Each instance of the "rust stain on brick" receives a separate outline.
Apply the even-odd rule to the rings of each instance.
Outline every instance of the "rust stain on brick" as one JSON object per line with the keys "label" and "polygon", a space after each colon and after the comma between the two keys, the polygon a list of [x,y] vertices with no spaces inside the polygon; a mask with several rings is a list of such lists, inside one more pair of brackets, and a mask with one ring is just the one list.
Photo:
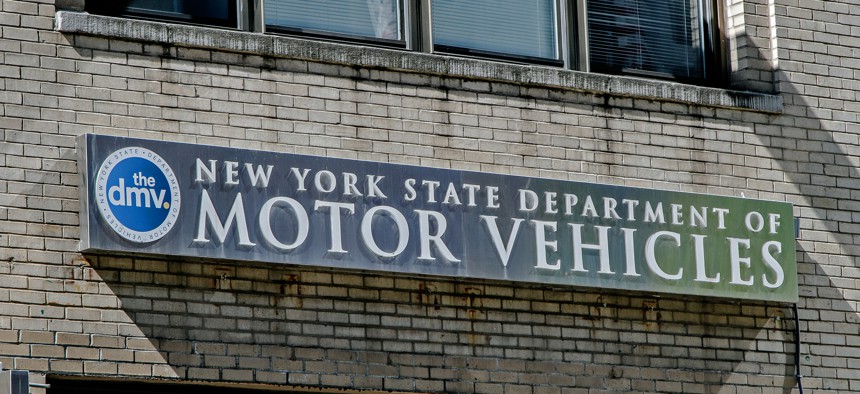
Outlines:
{"label": "rust stain on brick", "polygon": [[481,313],[479,309],[483,306],[482,301],[480,297],[484,292],[479,288],[467,287],[465,290],[466,296],[462,298],[464,305],[468,308],[467,313],[470,320],[476,320],[481,318]]}
{"label": "rust stain on brick", "polygon": [[75,257],[72,261],[72,265],[74,268],[72,272],[73,279],[78,280],[91,280],[90,273],[91,265],[84,255],[80,255]]}
{"label": "rust stain on brick", "polygon": [[466,333],[466,338],[469,345],[474,346],[481,345],[485,345],[488,343],[488,339],[486,335],[480,334],[470,333]]}
{"label": "rust stain on brick", "polygon": [[482,305],[481,300],[479,296],[483,295],[483,291],[478,288],[467,287],[465,290],[466,295],[463,299],[465,305],[469,307],[481,307]]}
{"label": "rust stain on brick", "polygon": [[653,324],[659,325],[662,319],[662,314],[657,308],[656,302],[652,301],[644,301],[642,304],[643,324],[646,329],[651,329]]}
{"label": "rust stain on brick", "polygon": [[[300,275],[296,274],[285,274],[281,283],[281,293],[285,295],[286,304],[291,307],[298,308],[302,308],[303,304],[302,297],[304,293],[304,288],[301,281]],[[281,297],[275,297],[276,299]]]}
{"label": "rust stain on brick", "polygon": [[424,283],[419,283],[419,287],[418,291],[416,295],[416,302],[419,304],[429,305],[433,305],[435,310],[439,310],[440,306],[439,295],[435,293],[435,287]]}
{"label": "rust stain on brick", "polygon": [[588,305],[588,315],[581,317],[585,320],[594,322],[602,319],[602,310],[607,306],[602,300],[602,296],[598,296],[593,302]]}
{"label": "rust stain on brick", "polygon": [[232,290],[232,282],[231,278],[233,275],[233,270],[229,268],[215,268],[214,273],[216,277],[215,284],[215,288],[219,290]]}
{"label": "rust stain on brick", "polygon": [[775,309],[776,310],[771,310],[769,314],[768,314],[770,318],[768,324],[771,328],[777,330],[781,330],[785,329],[785,313],[783,310]]}

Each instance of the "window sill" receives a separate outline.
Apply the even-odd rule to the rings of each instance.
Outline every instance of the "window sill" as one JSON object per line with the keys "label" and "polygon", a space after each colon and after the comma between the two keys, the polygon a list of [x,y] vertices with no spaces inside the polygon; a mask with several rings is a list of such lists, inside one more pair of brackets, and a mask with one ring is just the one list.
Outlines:
{"label": "window sill", "polygon": [[70,11],[60,11],[56,13],[55,28],[61,33],[99,36],[196,48],[236,52],[337,64],[351,65],[398,71],[447,76],[580,91],[619,97],[627,97],[711,107],[736,109],[767,113],[781,113],[783,109],[782,96],[688,85],[663,81],[588,73],[541,66],[511,64],[475,59],[461,58],[356,45],[334,43],[213,28],[109,17]]}

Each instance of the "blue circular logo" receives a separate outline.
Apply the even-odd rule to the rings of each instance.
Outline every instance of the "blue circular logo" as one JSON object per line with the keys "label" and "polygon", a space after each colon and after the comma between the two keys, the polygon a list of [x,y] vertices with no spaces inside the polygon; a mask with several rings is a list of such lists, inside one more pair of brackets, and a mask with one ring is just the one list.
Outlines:
{"label": "blue circular logo", "polygon": [[96,194],[97,204],[102,217],[117,234],[128,240],[140,243],[152,242],[164,237],[177,221],[181,201],[178,182],[172,170],[164,159],[148,149],[136,147],[130,147],[115,151],[105,159],[97,175],[96,184]]}

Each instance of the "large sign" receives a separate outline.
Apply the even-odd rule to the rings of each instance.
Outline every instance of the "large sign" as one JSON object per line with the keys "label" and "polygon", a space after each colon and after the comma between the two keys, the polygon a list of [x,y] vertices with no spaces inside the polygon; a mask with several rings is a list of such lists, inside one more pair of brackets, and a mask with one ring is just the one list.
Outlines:
{"label": "large sign", "polygon": [[599,288],[793,302],[797,300],[795,233],[791,204],[781,202],[626,187],[229,148],[93,135],[84,135],[79,142],[82,175],[81,248],[83,252],[109,252],[222,259],[531,282]]}

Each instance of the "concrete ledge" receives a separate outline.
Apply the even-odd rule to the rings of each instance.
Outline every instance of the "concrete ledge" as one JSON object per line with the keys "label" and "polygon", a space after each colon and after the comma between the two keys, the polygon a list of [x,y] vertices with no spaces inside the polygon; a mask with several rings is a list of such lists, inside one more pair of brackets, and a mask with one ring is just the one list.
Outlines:
{"label": "concrete ledge", "polygon": [[695,86],[655,80],[587,73],[556,68],[514,64],[346,44],[334,43],[213,28],[100,16],[71,11],[58,11],[55,20],[55,29],[62,33],[112,37],[126,40],[161,43],[168,45],[255,54],[259,55],[374,68],[398,71],[475,79],[554,88],[618,96],[769,113],[781,113],[783,109],[782,96]]}

